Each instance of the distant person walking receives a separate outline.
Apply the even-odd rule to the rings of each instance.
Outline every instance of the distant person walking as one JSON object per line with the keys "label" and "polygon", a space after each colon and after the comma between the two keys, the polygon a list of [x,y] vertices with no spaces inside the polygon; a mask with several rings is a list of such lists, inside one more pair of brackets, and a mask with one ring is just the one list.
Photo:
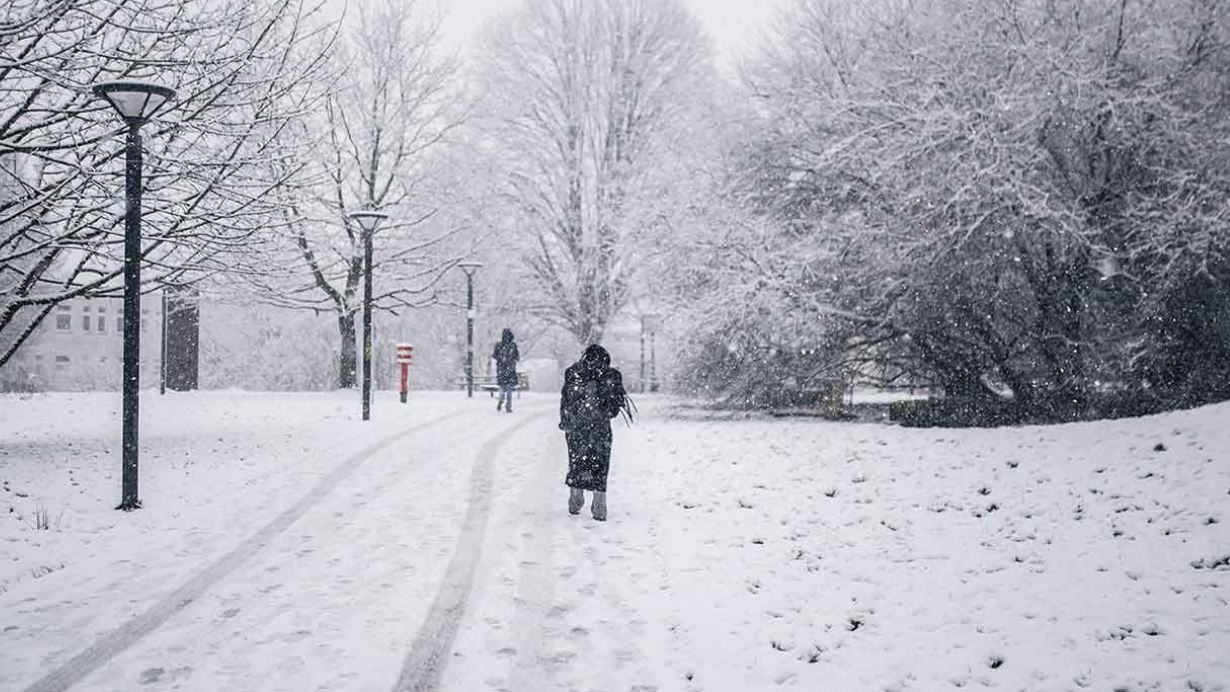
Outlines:
{"label": "distant person walking", "polygon": [[581,359],[566,370],[560,405],[560,429],[566,432],[569,462],[566,484],[570,487],[568,507],[570,514],[578,515],[585,504],[585,491],[593,492],[591,509],[594,520],[607,521],[606,494],[613,434],[610,421],[626,409],[630,420],[632,410],[619,371],[610,366],[610,356],[604,348],[596,344],[587,347]]}
{"label": "distant person walking", "polygon": [[493,358],[496,362],[497,378],[497,385],[499,389],[499,399],[497,405],[497,411],[504,410],[508,413],[512,413],[513,391],[517,389],[519,382],[517,367],[519,360],[519,351],[514,339],[513,333],[510,329],[504,328],[501,341],[494,347]]}

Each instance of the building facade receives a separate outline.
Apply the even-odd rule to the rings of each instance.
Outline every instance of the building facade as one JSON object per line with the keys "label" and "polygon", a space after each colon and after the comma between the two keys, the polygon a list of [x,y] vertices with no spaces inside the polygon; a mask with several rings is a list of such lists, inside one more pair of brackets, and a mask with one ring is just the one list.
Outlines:
{"label": "building facade", "polygon": [[[0,379],[5,388],[29,391],[73,391],[118,390],[121,382],[122,364],[123,300],[116,299],[76,299],[59,304],[4,367]],[[143,387],[158,386],[161,361],[161,299],[156,295],[142,297],[141,342],[141,382]]]}

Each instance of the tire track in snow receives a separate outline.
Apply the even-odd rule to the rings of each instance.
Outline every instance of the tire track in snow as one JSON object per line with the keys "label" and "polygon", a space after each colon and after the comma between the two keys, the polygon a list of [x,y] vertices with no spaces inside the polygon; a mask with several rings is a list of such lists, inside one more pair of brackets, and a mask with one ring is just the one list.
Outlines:
{"label": "tire track in snow", "polygon": [[494,467],[499,449],[518,432],[548,416],[549,411],[534,415],[506,429],[483,446],[479,452],[471,475],[469,503],[454,555],[446,570],[444,580],[427,616],[405,658],[394,692],[432,692],[437,688],[464,612],[481,553],[491,506]]}
{"label": "tire track in snow", "polygon": [[144,612],[128,621],[26,688],[23,692],[62,692],[78,682],[153,631],[197,599],[207,590],[255,555],[326,497],[344,480],[378,452],[410,435],[472,412],[467,409],[443,415],[425,423],[400,431],[349,456],[322,479],[303,497],[242,543],[218,559]]}
{"label": "tire track in snow", "polygon": [[542,691],[553,685],[554,668],[545,664],[544,633],[548,612],[555,598],[556,577],[553,550],[557,528],[567,495],[565,487],[559,483],[559,460],[568,458],[562,434],[552,435],[548,454],[536,461],[520,501],[529,520],[522,526],[523,548],[517,557],[518,569],[518,583],[514,598],[517,605],[512,624],[512,640],[517,650],[509,675],[509,689]]}

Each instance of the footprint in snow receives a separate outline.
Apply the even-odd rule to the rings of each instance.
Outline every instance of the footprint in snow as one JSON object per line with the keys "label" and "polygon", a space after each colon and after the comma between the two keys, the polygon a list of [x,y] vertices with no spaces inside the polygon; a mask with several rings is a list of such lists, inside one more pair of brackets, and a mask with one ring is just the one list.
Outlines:
{"label": "footprint in snow", "polygon": [[549,665],[559,666],[566,665],[576,658],[577,653],[569,651],[560,651],[548,656],[540,658],[541,661]]}
{"label": "footprint in snow", "polygon": [[611,652],[614,658],[618,663],[629,663],[639,659],[639,652],[632,648],[623,647],[615,649]]}

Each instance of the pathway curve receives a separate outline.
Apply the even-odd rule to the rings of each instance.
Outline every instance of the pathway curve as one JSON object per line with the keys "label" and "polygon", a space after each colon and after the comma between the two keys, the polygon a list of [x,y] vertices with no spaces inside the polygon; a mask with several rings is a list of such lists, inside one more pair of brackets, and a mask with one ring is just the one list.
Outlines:
{"label": "pathway curve", "polygon": [[25,688],[27,692],[176,688],[240,690],[387,689],[392,680],[420,680],[405,689],[420,689],[440,668],[412,662],[438,660],[452,640],[447,636],[463,605],[483,534],[496,453],[516,432],[535,423],[535,406],[526,405],[515,419],[471,410],[445,416],[399,432],[347,458],[288,509],[146,610]]}
{"label": "pathway curve", "polygon": [[660,679],[671,647],[669,621],[653,609],[663,598],[667,584],[664,557],[658,540],[660,512],[641,490],[633,487],[646,460],[635,459],[623,429],[617,431],[610,492],[610,521],[603,523],[592,521],[588,508],[578,517],[566,512],[566,455],[562,434],[554,430],[541,453],[513,460],[501,469],[501,492],[492,510],[492,525],[476,585],[447,667],[436,688],[442,692],[529,692],[611,690],[642,692],[679,688],[679,684]]}

